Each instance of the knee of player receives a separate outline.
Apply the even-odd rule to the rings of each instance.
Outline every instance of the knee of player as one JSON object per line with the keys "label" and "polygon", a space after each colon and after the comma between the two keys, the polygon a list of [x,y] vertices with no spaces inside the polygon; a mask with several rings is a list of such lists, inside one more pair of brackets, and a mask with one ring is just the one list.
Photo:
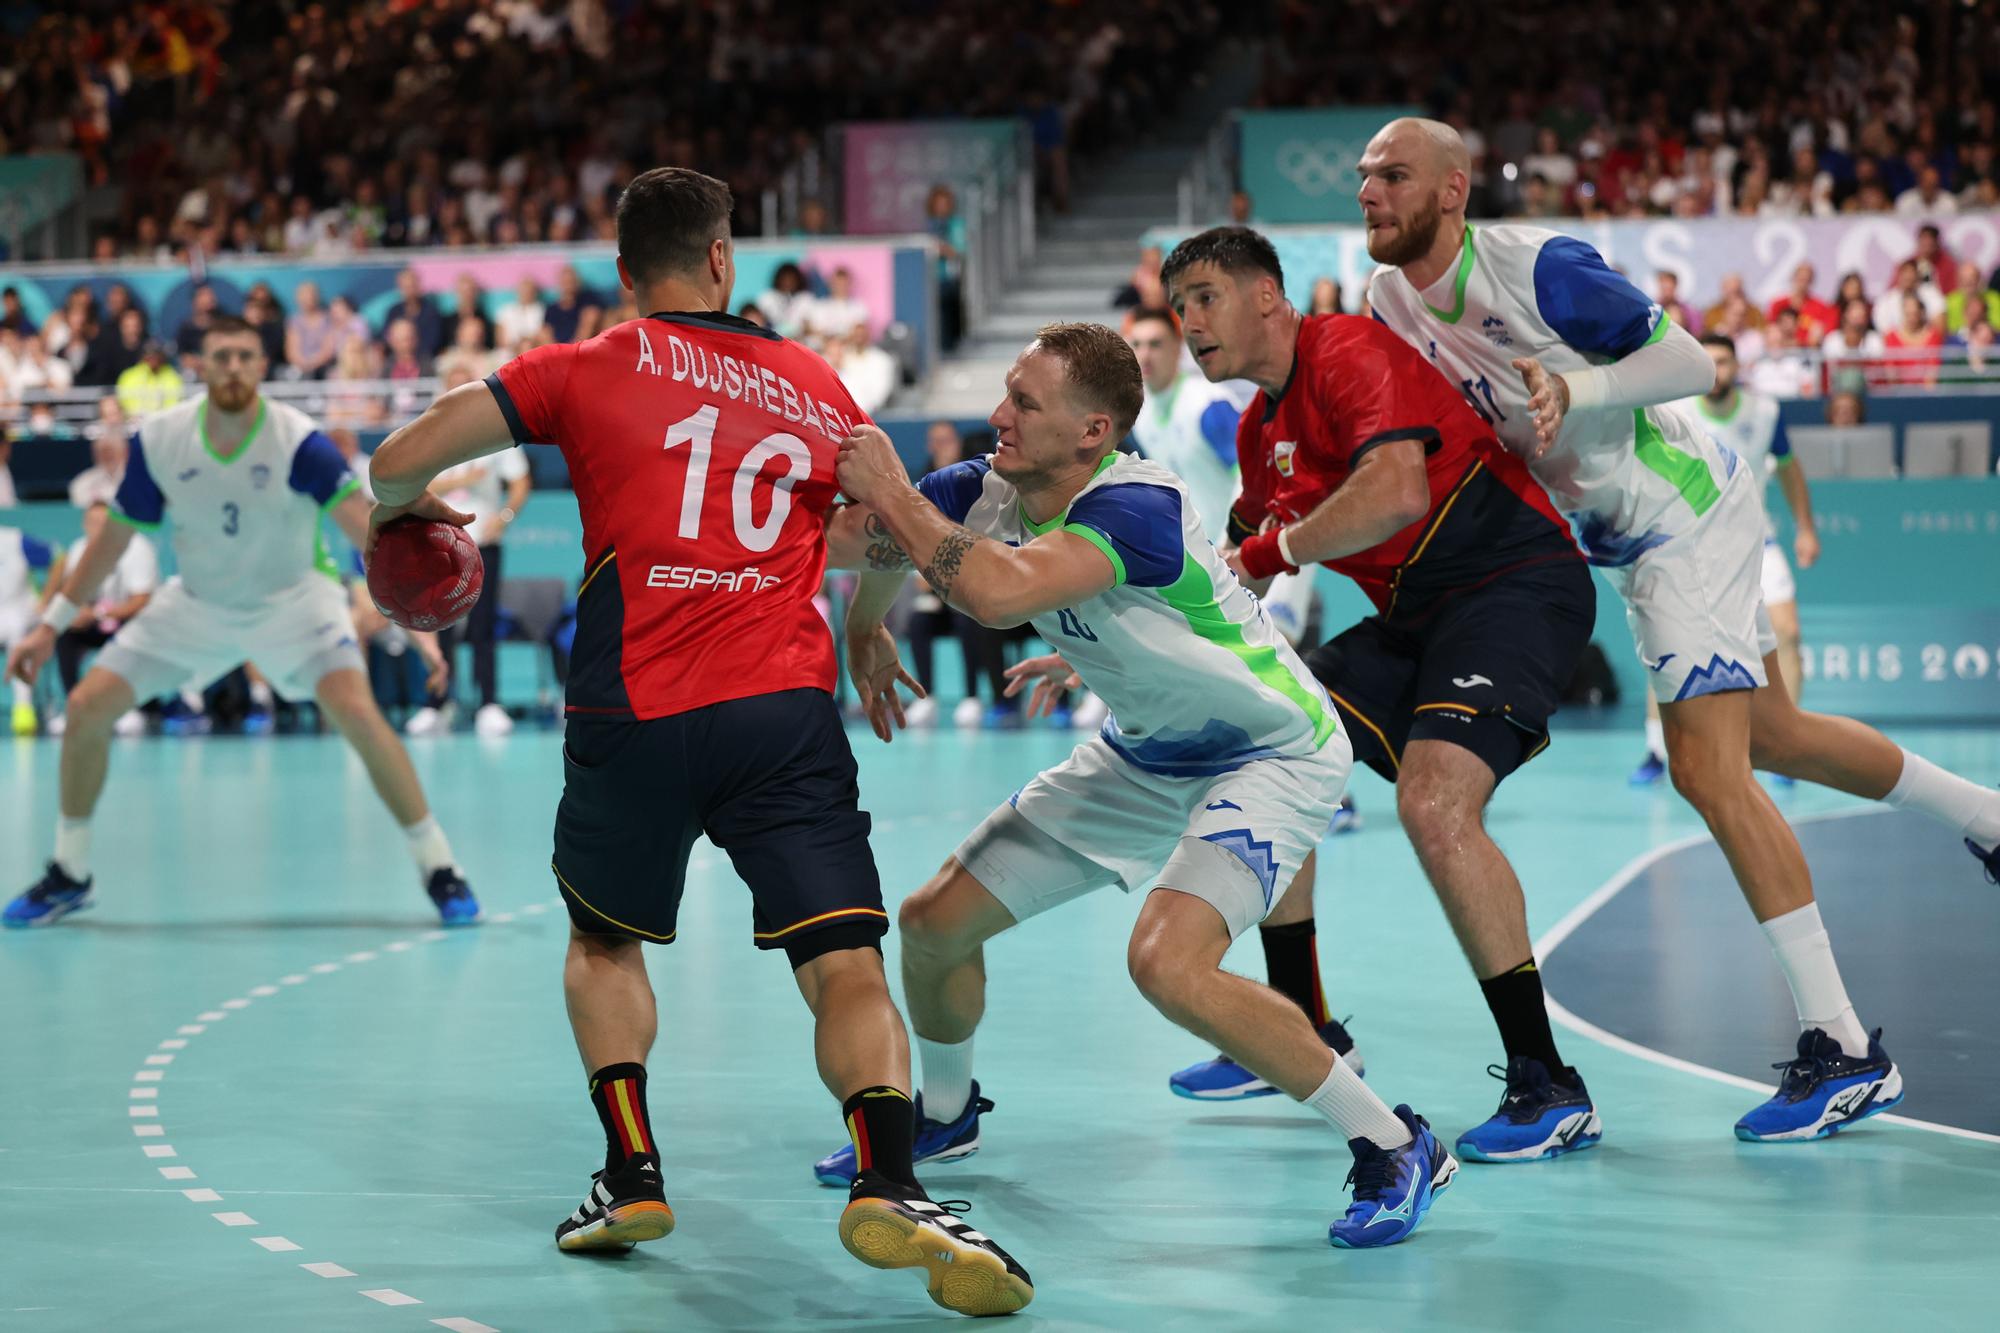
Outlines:
{"label": "knee of player", "polygon": [[1433,849],[1442,849],[1454,845],[1462,838],[1468,827],[1479,822],[1478,809],[1470,809],[1445,786],[1428,782],[1418,777],[1406,777],[1397,784],[1397,805],[1399,821],[1421,857]]}
{"label": "knee of player", "polygon": [[1669,761],[1669,775],[1676,792],[1700,813],[1705,816],[1740,796],[1742,785],[1753,781],[1749,766],[1718,754],[1697,752],[1671,755]]}
{"label": "knee of player", "polygon": [[1170,1017],[1183,1010],[1202,965],[1171,942],[1163,932],[1146,929],[1143,920],[1128,944],[1128,972],[1138,990],[1157,1008]]}
{"label": "knee of player", "polygon": [[962,914],[955,910],[951,901],[950,887],[952,866],[948,866],[945,870],[903,901],[898,910],[898,928],[904,948],[928,954],[955,952],[963,943]]}
{"label": "knee of player", "polygon": [[68,734],[74,734],[80,729],[90,731],[109,730],[126,707],[130,706],[121,695],[129,692],[120,689],[115,679],[98,673],[91,673],[69,695],[65,706]]}

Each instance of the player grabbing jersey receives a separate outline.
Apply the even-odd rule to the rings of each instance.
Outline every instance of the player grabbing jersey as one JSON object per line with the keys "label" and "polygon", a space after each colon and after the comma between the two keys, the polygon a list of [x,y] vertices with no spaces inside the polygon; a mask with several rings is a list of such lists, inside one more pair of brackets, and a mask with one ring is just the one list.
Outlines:
{"label": "player grabbing jersey", "polygon": [[[1188,488],[1165,468],[1115,451],[1142,406],[1140,370],[1131,350],[1114,330],[1095,324],[1047,325],[1015,361],[991,423],[996,452],[931,474],[913,489],[886,435],[866,427],[842,446],[840,485],[870,512],[843,515],[845,531],[877,525],[886,533],[848,615],[854,681],[873,724],[886,741],[899,721],[894,647],[881,623],[913,563],[942,598],[990,626],[1030,624],[1062,653],[1020,665],[1016,678],[1041,677],[1031,709],[1079,678],[1112,708],[1102,732],[996,809],[900,911],[905,983],[924,1073],[920,1155],[950,1160],[975,1150],[985,1101],[972,1077],[972,1035],[985,1008],[983,944],[1021,922],[1111,884],[1147,895],[1127,947],[1128,967],[1141,992],[1171,1021],[1234,1052],[1249,1068],[1329,1119],[1354,1153],[1354,1200],[1328,1233],[1334,1245],[1360,1248],[1395,1243],[1409,1234],[1457,1168],[1420,1116],[1384,1105],[1283,996],[1220,966],[1232,941],[1267,914],[1326,829],[1351,765],[1351,749],[1325,693],[1209,542]],[[821,1180],[838,1184],[855,1169],[845,1150],[816,1165]]]}
{"label": "player grabbing jersey", "polygon": [[885,982],[879,944],[887,925],[850,749],[832,694],[836,665],[832,638],[813,605],[826,565],[825,518],[836,493],[836,447],[864,418],[830,367],[810,350],[728,313],[735,275],[728,186],[691,170],[661,167],[634,178],[617,204],[619,276],[649,314],[580,343],[544,346],[516,358],[482,383],[460,386],[383,444],[370,466],[378,503],[370,533],[404,512],[468,523],[424,489],[438,474],[526,442],[559,446],[575,482],[584,546],[552,867],[572,920],[564,978],[567,1008],[606,1141],[605,1165],[581,1205],[555,1229],[563,1251],[623,1250],[673,1228],[647,1106],[645,1061],[658,1024],[641,945],[672,943],[692,845],[704,833],[727,853],[750,890],[755,944],[785,954],[814,1017],[820,1076],[841,1106],[859,1160],[839,1234],[853,1256],[877,1268],[923,1268],[933,1300],[962,1314],[1010,1314],[1033,1299],[1029,1276],[999,1246],[926,1196],[914,1173],[906,1036]]}
{"label": "player grabbing jersey", "polygon": [[[1596,603],[1589,573],[1545,494],[1439,374],[1376,322],[1343,315],[1302,316],[1284,297],[1281,266],[1270,242],[1247,228],[1223,226],[1185,240],[1170,257],[1165,277],[1198,365],[1216,380],[1244,375],[1259,386],[1237,436],[1244,490],[1231,515],[1230,563],[1253,582],[1318,561],[1356,580],[1378,611],[1305,656],[1349,724],[1357,756],[1396,785],[1400,820],[1471,961],[1505,1048],[1508,1092],[1497,1114],[1459,1137],[1457,1151],[1476,1160],[1535,1161],[1595,1144],[1602,1125],[1580,1075],[1562,1062],[1547,1021],[1517,876],[1483,826],[1483,811],[1497,785],[1548,745],[1547,724],[1587,642]],[[1262,936],[1270,976],[1316,1019],[1327,1018],[1315,956],[1311,876],[1302,872]],[[1265,1089],[1225,1055],[1172,1076],[1176,1093],[1209,1098],[1257,1095]]]}
{"label": "player grabbing jersey", "polygon": [[135,530],[155,530],[171,511],[177,572],[116,634],[69,698],[63,739],[61,807],[54,853],[42,879],[4,909],[7,926],[45,926],[91,904],[90,822],[104,783],[113,724],[139,700],[210,682],[249,658],[258,662],[282,692],[315,699],[361,758],[382,800],[401,825],[425,887],[447,926],[474,922],[480,913],[400,742],[374,702],[341,585],[326,567],[318,529],[324,512],[357,542],[366,532],[367,505],[336,446],[305,415],[258,393],[267,364],[256,329],[236,317],[217,316],[203,334],[202,372],[207,394],[149,417],[130,438],[130,455],[109,522],[90,540],[36,626],[9,655],[8,675],[31,682],[67,630],[119,564]]}
{"label": "player grabbing jersey", "polygon": [[1855,1015],[1835,966],[1798,841],[1752,773],[1756,766],[1926,812],[1957,829],[1991,876],[2000,872],[2000,795],[1940,770],[1859,723],[1800,711],[1783,690],[1765,688],[1775,666],[1773,636],[1758,593],[1765,522],[1749,470],[1671,401],[1711,388],[1715,367],[1699,346],[1583,242],[1515,224],[1468,227],[1469,156],[1456,131],[1438,122],[1402,119],[1378,132],[1360,162],[1370,254],[1382,264],[1369,285],[1375,315],[1439,365],[1533,469],[1623,596],[1639,651],[1660,691],[1671,777],[1722,846],[1793,990],[1802,1034],[1776,1098],[1745,1115],[1735,1131],[1748,1140],[1819,1138],[1901,1099],[1901,1075]]}
{"label": "player grabbing jersey", "polygon": [[[1740,387],[1735,343],[1727,335],[1707,334],[1700,339],[1715,366],[1716,381],[1708,393],[1684,401],[1680,406],[1695,413],[1703,428],[1740,459],[1755,482],[1762,507],[1762,480],[1775,473],[1795,521],[1795,550],[1801,570],[1812,566],[1820,550],[1806,479],[1792,451],[1776,399]],[[1760,586],[1764,606],[1776,638],[1776,655],[1784,688],[1795,703],[1802,689],[1799,623],[1795,579],[1766,512]],[[1647,756],[1631,778],[1633,785],[1650,785],[1666,774],[1666,753],[1656,696],[1647,690]]]}

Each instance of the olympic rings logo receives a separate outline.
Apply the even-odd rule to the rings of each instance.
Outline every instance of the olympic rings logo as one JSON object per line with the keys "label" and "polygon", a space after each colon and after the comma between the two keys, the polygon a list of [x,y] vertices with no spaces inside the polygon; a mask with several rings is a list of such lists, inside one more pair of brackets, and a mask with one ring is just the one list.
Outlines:
{"label": "olympic rings logo", "polygon": [[1291,139],[1281,143],[1275,151],[1275,169],[1302,194],[1315,198],[1350,186],[1355,179],[1355,150],[1342,140],[1324,139],[1311,142],[1301,139]]}

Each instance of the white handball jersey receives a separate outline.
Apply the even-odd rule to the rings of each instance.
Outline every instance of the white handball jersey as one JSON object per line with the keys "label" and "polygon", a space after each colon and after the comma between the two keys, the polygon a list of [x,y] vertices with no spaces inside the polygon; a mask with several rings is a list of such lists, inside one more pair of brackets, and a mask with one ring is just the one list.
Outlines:
{"label": "white handball jersey", "polygon": [[261,399],[249,440],[226,460],[214,453],[206,428],[206,395],[149,417],[131,437],[129,461],[113,507],[114,517],[143,530],[156,528],[171,510],[177,575],[186,591],[198,601],[233,609],[257,609],[282,600],[306,578],[333,572],[320,537],[320,515],[359,486],[337,447],[306,415],[286,405]]}
{"label": "white handball jersey", "polygon": [[38,597],[30,575],[48,570],[53,563],[54,549],[46,542],[12,526],[0,526],[0,624],[31,620]]}
{"label": "white handball jersey", "polygon": [[[1510,449],[1526,459],[1537,444],[1523,376],[1510,365],[1515,358],[1537,357],[1552,375],[1614,362],[1665,335],[1669,322],[1663,311],[1582,241],[1544,229],[1505,224],[1468,227],[1458,264],[1427,290],[1418,291],[1398,268],[1378,268],[1368,290],[1375,316],[1439,366]],[[1554,447],[1530,468],[1569,518],[1591,563],[1623,567],[1689,529],[1716,504],[1739,463],[1679,407],[1664,405],[1632,410],[1605,409],[1569,413]]]}
{"label": "white handball jersey", "polygon": [[[1736,386],[1733,405],[1723,413],[1705,395],[1683,400],[1679,406],[1692,412],[1712,437],[1740,458],[1757,484],[1755,488],[1762,504],[1764,485],[1780,466],[1791,464],[1792,452],[1777,400]],[[1766,508],[1765,533],[1767,541],[1774,539],[1775,533]]]}
{"label": "white handball jersey", "polygon": [[1211,384],[1199,373],[1181,372],[1162,394],[1147,388],[1142,409],[1130,432],[1146,457],[1167,467],[1188,487],[1210,541],[1218,540],[1225,532],[1228,512],[1239,491],[1236,457],[1236,437],[1241,409],[1221,386]]}
{"label": "white handball jersey", "polygon": [[1112,710],[1101,736],[1121,758],[1151,773],[1177,777],[1216,776],[1260,759],[1314,754],[1339,730],[1329,697],[1264,611],[1217,555],[1183,482],[1160,464],[1113,452],[1066,512],[1041,525],[1028,520],[1015,489],[981,457],[930,473],[918,487],[944,514],[977,534],[1018,546],[1057,529],[1078,535],[1106,553],[1118,575],[1114,587],[1077,605],[1035,617],[1032,623]]}

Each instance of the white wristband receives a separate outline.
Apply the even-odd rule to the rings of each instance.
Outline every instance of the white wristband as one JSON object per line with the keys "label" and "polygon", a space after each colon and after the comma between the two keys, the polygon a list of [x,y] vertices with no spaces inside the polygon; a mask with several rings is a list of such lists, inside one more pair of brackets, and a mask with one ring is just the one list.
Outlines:
{"label": "white wristband", "polygon": [[1299,561],[1292,555],[1288,545],[1288,529],[1281,527],[1278,531],[1276,544],[1281,555],[1286,564],[1295,569],[1302,568]]}
{"label": "white wristband", "polygon": [[1598,409],[1607,399],[1606,377],[1599,368],[1588,368],[1583,370],[1566,372],[1561,376],[1568,390],[1568,413],[1577,413]]}
{"label": "white wristband", "polygon": [[59,593],[50,600],[40,618],[40,623],[49,627],[57,634],[65,633],[79,616],[79,607],[64,595]]}

